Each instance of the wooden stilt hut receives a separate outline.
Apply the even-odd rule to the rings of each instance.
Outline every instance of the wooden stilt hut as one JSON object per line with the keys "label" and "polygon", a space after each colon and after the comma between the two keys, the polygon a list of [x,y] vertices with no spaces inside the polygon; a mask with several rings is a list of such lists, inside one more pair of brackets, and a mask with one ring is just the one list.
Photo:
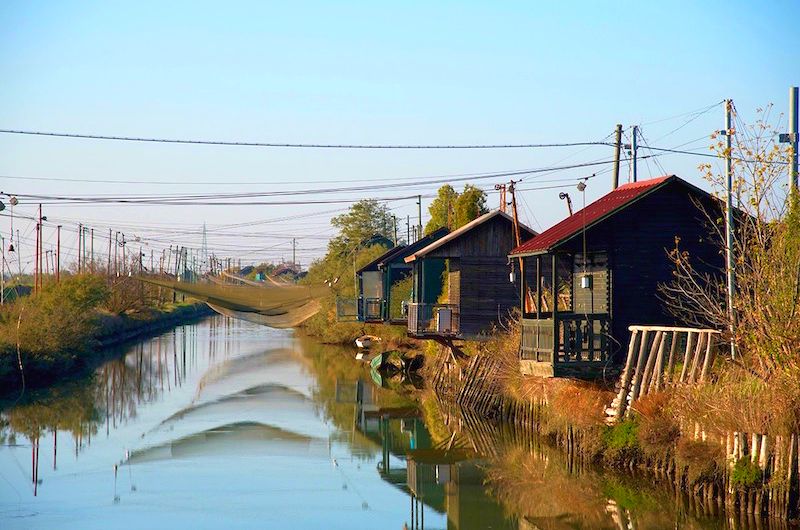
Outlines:
{"label": "wooden stilt hut", "polygon": [[519,285],[523,317],[522,322],[521,369],[523,373],[544,376],[594,377],[619,364],[632,324],[680,325],[676,318],[668,313],[659,298],[659,286],[673,280],[674,266],[668,255],[679,240],[681,250],[688,252],[694,264],[710,273],[722,273],[724,265],[718,244],[713,240],[709,220],[722,216],[719,201],[701,189],[675,176],[665,176],[621,186],[513,250],[509,257],[523,260],[524,274]]}
{"label": "wooden stilt hut", "polygon": [[[406,257],[405,262],[413,265],[414,289],[408,315],[408,334],[413,337],[439,340],[446,343],[453,339],[476,340],[518,305],[518,292],[509,277],[508,253],[515,244],[514,221],[508,214],[495,209]],[[521,239],[526,240],[534,236],[535,231],[520,225]]]}
{"label": "wooden stilt hut", "polygon": [[410,301],[410,291],[406,293],[398,287],[405,279],[410,277],[412,267],[404,261],[406,257],[421,249],[447,234],[448,229],[442,228],[410,244],[402,244],[393,247],[356,271],[356,279],[358,296],[354,298],[337,300],[337,316],[340,321],[356,321],[370,323],[404,324],[408,317],[403,307]]}

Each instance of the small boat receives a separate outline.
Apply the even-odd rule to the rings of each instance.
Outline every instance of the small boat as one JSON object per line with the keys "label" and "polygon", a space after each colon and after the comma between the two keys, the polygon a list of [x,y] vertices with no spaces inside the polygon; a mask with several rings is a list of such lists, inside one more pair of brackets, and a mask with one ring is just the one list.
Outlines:
{"label": "small boat", "polygon": [[375,355],[370,361],[370,368],[376,371],[393,372],[405,370],[405,362],[400,351],[392,350]]}
{"label": "small boat", "polygon": [[355,339],[355,343],[358,348],[366,349],[370,348],[373,343],[379,342],[382,340],[378,337],[369,335],[364,335]]}

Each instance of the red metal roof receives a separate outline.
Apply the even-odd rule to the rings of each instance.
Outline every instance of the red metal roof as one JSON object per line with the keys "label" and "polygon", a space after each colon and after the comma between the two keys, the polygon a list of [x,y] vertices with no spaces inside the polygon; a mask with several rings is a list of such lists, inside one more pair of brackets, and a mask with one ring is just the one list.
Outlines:
{"label": "red metal roof", "polygon": [[585,227],[589,227],[604,219],[648,192],[653,190],[666,182],[678,178],[672,175],[622,185],[599,199],[591,203],[583,209],[566,218],[537,236],[527,241],[511,251],[511,255],[543,253],[549,251],[562,242],[581,232]]}

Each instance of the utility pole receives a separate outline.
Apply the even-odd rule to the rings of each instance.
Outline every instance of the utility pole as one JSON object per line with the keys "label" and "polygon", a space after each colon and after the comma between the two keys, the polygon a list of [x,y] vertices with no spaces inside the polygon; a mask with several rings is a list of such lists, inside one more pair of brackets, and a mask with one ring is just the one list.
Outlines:
{"label": "utility pole", "polygon": [[613,189],[616,189],[619,185],[620,156],[621,152],[622,126],[621,124],[617,124],[615,134],[615,151],[613,171]]}
{"label": "utility pole", "polygon": [[39,258],[38,254],[39,250],[40,226],[37,220],[36,227],[35,255],[34,264],[34,293],[38,292],[38,283],[39,285],[38,274]]}
{"label": "utility pole", "polygon": [[495,184],[494,189],[500,191],[500,211],[506,213],[506,184]]}
{"label": "utility pole", "polygon": [[632,131],[631,156],[631,181],[635,183],[638,179],[637,167],[637,163],[638,139],[637,140],[638,132],[638,126],[633,126]]}
{"label": "utility pole", "polygon": [[789,119],[792,148],[790,162],[790,175],[791,189],[796,192],[798,189],[798,90],[798,86],[790,87],[790,104]]}
{"label": "utility pole", "polygon": [[78,260],[77,267],[77,271],[79,275],[81,272],[81,244],[83,229],[83,225],[79,223],[78,235],[77,256]]}
{"label": "utility pole", "polygon": [[292,238],[292,261],[293,267],[296,263],[296,238]]}
{"label": "utility pole", "polygon": [[[512,215],[513,221],[515,242],[515,246],[519,246],[521,243],[521,236],[519,224],[517,205],[515,193],[515,188],[516,182],[512,179],[508,185],[508,191],[511,196]],[[522,257],[518,258],[520,285],[524,285],[525,278],[524,269],[524,261]],[[528,297],[526,292],[522,292],[524,308],[526,312],[530,309],[528,303]]]}
{"label": "utility pole", "polygon": [[56,262],[56,283],[60,282],[60,265],[61,243],[60,245],[61,237],[61,231],[62,225],[57,225],[57,239]]}
{"label": "utility pole", "polygon": [[398,244],[398,239],[397,220],[397,216],[393,215],[392,214],[393,221],[394,241],[394,245],[397,246]]}
{"label": "utility pole", "polygon": [[417,238],[421,238],[422,236],[422,209],[421,200],[422,196],[418,194],[418,199],[417,203],[418,207],[418,223]]}
{"label": "utility pole", "polygon": [[39,289],[43,288],[42,265],[43,236],[43,225],[42,206],[40,202],[38,210],[39,236],[38,234],[38,267]]}
{"label": "utility pole", "polygon": [[2,267],[0,267],[0,304],[4,305],[5,301],[5,283],[4,279],[5,273],[5,249],[4,238],[0,235],[0,248],[2,248]]}
{"label": "utility pole", "polygon": [[407,230],[407,243],[410,244],[411,244],[410,228],[410,215],[407,215],[407,224],[406,222]]}
{"label": "utility pole", "polygon": [[112,231],[113,230],[109,229],[108,250],[107,271],[107,276],[110,277],[111,275],[111,261],[112,235]]}
{"label": "utility pole", "polygon": [[733,101],[728,98],[725,102],[725,115],[726,159],[725,164],[726,186],[726,221],[725,225],[726,243],[727,285],[727,305],[729,321],[730,343],[731,358],[735,358],[735,343],[734,338],[735,314],[733,301],[735,288],[733,245],[733,188],[732,149],[732,136],[734,132],[732,124]]}
{"label": "utility pole", "polygon": [[92,227],[90,230],[90,238],[91,258],[91,262],[90,268],[91,272],[94,272],[95,265],[94,246],[94,230]]}

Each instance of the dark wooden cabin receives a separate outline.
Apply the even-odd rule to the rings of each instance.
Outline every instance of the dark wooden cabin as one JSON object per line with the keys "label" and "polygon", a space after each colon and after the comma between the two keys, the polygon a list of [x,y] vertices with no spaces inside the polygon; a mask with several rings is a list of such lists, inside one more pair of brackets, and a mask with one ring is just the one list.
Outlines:
{"label": "dark wooden cabin", "polygon": [[679,237],[681,249],[689,252],[693,263],[706,272],[720,274],[725,265],[718,245],[710,235],[709,215],[714,218],[722,215],[719,201],[704,191],[675,176],[666,176],[621,186],[513,250],[509,257],[522,258],[524,271],[520,285],[522,320],[521,369],[524,374],[546,376],[594,377],[617,365],[629,336],[628,327],[633,324],[652,325],[683,325],[668,313],[659,297],[659,285],[671,282],[674,266],[668,255]]}
{"label": "dark wooden cabin", "polygon": [[[514,221],[508,214],[495,209],[406,257],[405,261],[413,265],[414,283],[412,301],[408,310],[408,335],[416,338],[475,339],[518,305],[518,292],[509,278],[508,254],[515,244]],[[535,235],[534,231],[520,225],[521,239],[526,240]]]}
{"label": "dark wooden cabin", "polygon": [[407,316],[403,306],[410,301],[410,285],[407,293],[402,287],[402,282],[412,275],[412,266],[404,261],[406,257],[421,249],[447,234],[447,229],[442,228],[408,245],[402,244],[393,247],[356,271],[356,279],[358,296],[354,298],[337,300],[337,316],[340,321],[356,321],[370,323],[383,323],[402,324],[406,322]]}

